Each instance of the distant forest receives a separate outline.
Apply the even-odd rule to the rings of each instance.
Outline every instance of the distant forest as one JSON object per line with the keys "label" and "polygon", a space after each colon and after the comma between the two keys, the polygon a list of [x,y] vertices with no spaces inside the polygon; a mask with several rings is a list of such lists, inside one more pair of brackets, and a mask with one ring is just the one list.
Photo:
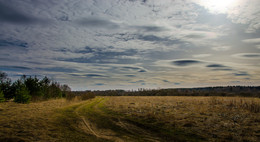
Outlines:
{"label": "distant forest", "polygon": [[94,98],[96,96],[233,96],[252,97],[256,97],[260,98],[260,86],[237,86],[215,87],[193,88],[162,89],[145,89],[141,88],[136,91],[115,90],[95,91],[71,91],[70,87],[66,84],[62,85],[57,82],[45,77],[43,79],[39,79],[35,76],[36,77],[26,76],[24,75],[19,79],[14,82],[13,83],[6,73],[0,71],[0,102],[4,102],[9,100],[14,99],[14,102],[21,103],[28,103],[31,101],[38,101],[47,100],[51,98],[65,98],[68,100],[72,100],[76,98],[83,100]]}
{"label": "distant forest", "polygon": [[221,86],[217,87],[213,87],[193,88],[187,88],[167,89],[138,89],[138,91],[134,91],[116,90],[96,91],[92,91],[94,92],[96,96],[233,96],[252,97],[259,97],[260,99],[260,86]]}

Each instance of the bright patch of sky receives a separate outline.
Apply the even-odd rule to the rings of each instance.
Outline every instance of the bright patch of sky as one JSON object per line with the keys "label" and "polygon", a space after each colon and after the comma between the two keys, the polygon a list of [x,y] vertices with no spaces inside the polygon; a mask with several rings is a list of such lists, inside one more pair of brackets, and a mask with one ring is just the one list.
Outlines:
{"label": "bright patch of sky", "polygon": [[191,87],[225,85],[234,85],[238,82],[242,85],[260,85],[260,0],[254,0],[159,0],[57,0],[53,1],[45,0],[0,0],[0,70],[8,73],[13,80],[24,74],[29,75],[49,76],[58,81],[69,85],[73,90],[122,89]]}

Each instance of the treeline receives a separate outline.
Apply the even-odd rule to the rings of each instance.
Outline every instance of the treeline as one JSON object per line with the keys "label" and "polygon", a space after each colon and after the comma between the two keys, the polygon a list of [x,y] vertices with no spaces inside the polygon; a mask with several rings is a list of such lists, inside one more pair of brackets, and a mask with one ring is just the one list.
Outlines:
{"label": "treeline", "polygon": [[11,81],[11,80],[6,73],[0,71],[0,102],[2,102],[8,100],[14,99],[14,102],[21,103],[28,103],[31,101],[37,101],[46,100],[52,98],[59,98],[66,97],[66,96],[71,90],[69,86],[65,84],[66,85],[62,85],[57,82],[52,80],[47,77],[45,77],[42,79],[38,79],[36,76],[34,77],[24,75],[19,79],[14,82]]}
{"label": "treeline", "polygon": [[214,87],[194,88],[187,88],[167,89],[138,89],[138,91],[134,91],[116,90],[96,91],[92,91],[98,96],[234,96],[253,97],[260,97],[260,86],[228,86],[224,87]]}

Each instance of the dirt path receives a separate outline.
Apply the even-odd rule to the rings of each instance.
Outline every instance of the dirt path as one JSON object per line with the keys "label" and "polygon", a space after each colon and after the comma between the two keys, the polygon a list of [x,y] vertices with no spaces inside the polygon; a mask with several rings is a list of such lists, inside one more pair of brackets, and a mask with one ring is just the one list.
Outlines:
{"label": "dirt path", "polygon": [[[93,135],[99,138],[105,139],[118,142],[129,141],[134,141],[138,138],[138,141],[151,141],[155,142],[159,141],[159,139],[151,134],[147,131],[134,125],[122,120],[116,116],[109,114],[103,110],[102,109],[103,102],[107,101],[103,98],[97,98],[90,101],[81,105],[75,109],[75,111],[76,115],[80,118],[82,122],[82,126],[81,128],[85,133]],[[100,128],[101,123],[105,123],[104,128]],[[97,120],[95,121],[93,123],[93,120]],[[102,121],[104,122],[100,122],[100,120]]]}
{"label": "dirt path", "polygon": [[118,142],[124,141],[122,139],[116,136],[115,137],[115,132],[112,131],[108,129],[99,129],[95,126],[96,125],[92,123],[86,118],[88,117],[84,117],[80,112],[81,109],[88,108],[91,103],[94,105],[92,106],[91,104],[92,111],[98,111],[98,107],[97,107],[100,102],[104,101],[104,99],[102,98],[100,98],[96,100],[91,101],[93,102],[83,104],[76,109],[75,108],[75,112],[80,119],[81,119],[83,123],[82,128],[86,133],[91,134],[97,137],[97,138],[101,138],[110,140]]}

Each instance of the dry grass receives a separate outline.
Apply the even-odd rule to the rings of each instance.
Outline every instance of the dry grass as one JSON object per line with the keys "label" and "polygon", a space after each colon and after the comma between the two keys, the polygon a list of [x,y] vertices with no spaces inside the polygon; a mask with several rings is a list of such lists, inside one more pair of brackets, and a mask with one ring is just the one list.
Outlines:
{"label": "dry grass", "polygon": [[[100,127],[112,130],[118,133],[117,137],[123,135],[136,139],[135,134],[140,132],[133,131],[149,128],[155,128],[159,125],[162,125],[163,130],[174,130],[171,128],[176,128],[177,132],[189,134],[195,134],[203,137],[208,141],[260,141],[260,98],[224,97],[132,97],[105,97],[101,103],[97,103],[100,98],[86,101],[81,101],[77,98],[73,101],[67,101],[64,99],[51,100],[47,101],[27,104],[19,104],[11,102],[0,103],[0,141],[90,141],[104,141],[104,139],[98,138],[91,134],[86,133],[81,129],[82,121],[81,117],[91,122]],[[154,135],[156,131],[142,130]],[[143,120],[138,123],[129,120]],[[127,132],[132,132],[131,136]],[[151,136],[157,137],[156,135]]]}
{"label": "dry grass", "polygon": [[260,98],[225,97],[178,97],[172,96],[174,97],[110,97],[106,104],[108,108],[133,118],[139,118],[148,121],[157,121],[166,127],[173,127],[180,128],[203,137],[211,141],[260,141],[260,114],[259,110],[260,106]]}
{"label": "dry grass", "polygon": [[58,109],[69,105],[77,102],[69,102],[64,99],[55,99],[52,100],[41,102],[26,104],[21,104],[10,102],[0,103],[0,141],[56,141],[55,135],[57,135],[55,132],[57,127],[52,124],[55,120],[55,114]]}

